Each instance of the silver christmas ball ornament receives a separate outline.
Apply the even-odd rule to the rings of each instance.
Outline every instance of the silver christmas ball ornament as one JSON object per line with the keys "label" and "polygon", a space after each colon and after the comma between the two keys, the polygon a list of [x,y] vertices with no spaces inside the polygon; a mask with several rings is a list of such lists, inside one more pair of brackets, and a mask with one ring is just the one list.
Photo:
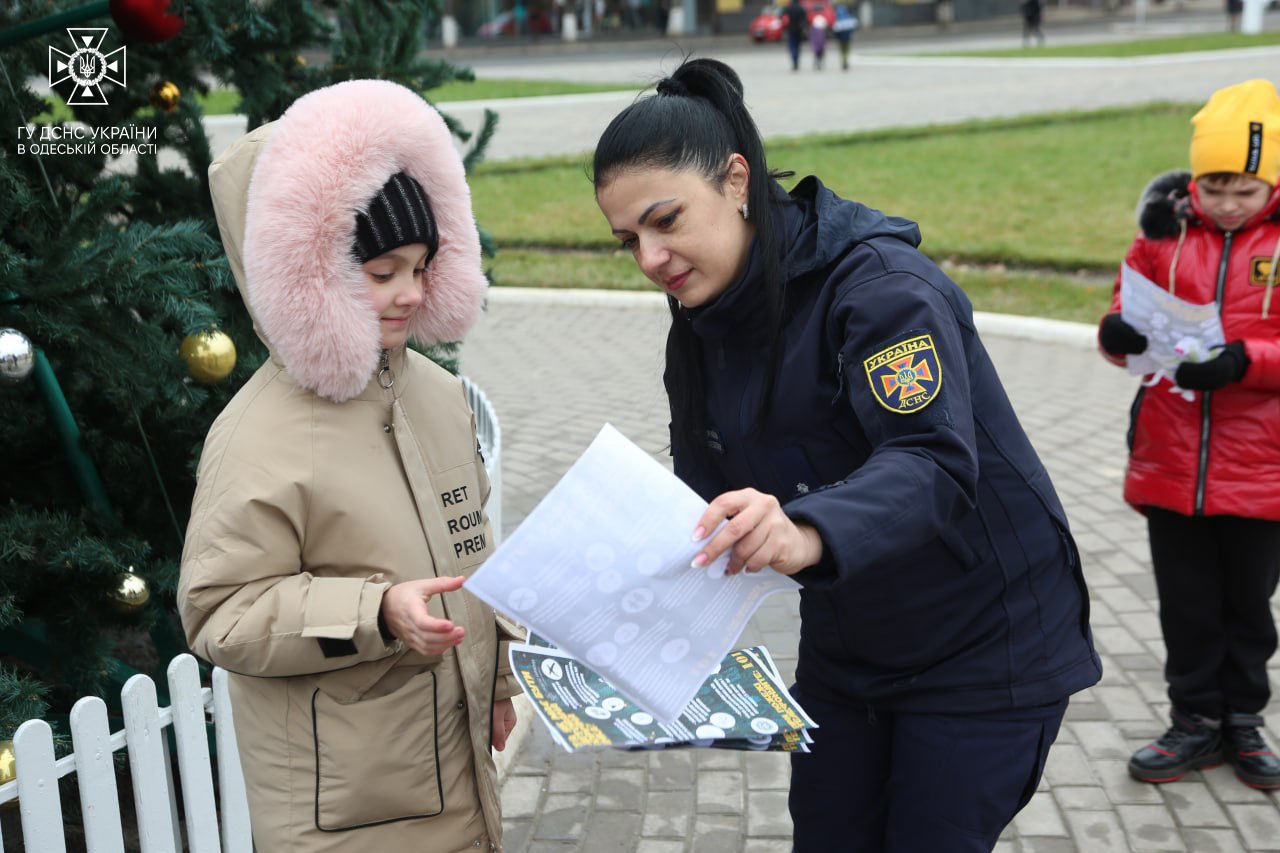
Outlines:
{"label": "silver christmas ball ornament", "polygon": [[13,328],[0,328],[0,382],[7,384],[16,384],[25,379],[33,369],[35,361],[35,350],[31,342],[24,334]]}

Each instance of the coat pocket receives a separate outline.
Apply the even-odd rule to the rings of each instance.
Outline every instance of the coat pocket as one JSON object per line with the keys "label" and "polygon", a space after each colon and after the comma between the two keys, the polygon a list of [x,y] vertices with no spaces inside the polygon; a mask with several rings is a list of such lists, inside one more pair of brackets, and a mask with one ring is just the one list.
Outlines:
{"label": "coat pocket", "polygon": [[320,831],[342,831],[396,821],[432,817],[443,812],[443,794],[438,759],[437,726],[437,685],[434,671],[427,670],[412,677],[397,690],[384,695],[343,705],[317,688],[312,697],[312,717],[315,745],[316,776],[315,823]]}
{"label": "coat pocket", "polygon": [[992,557],[987,542],[987,533],[980,514],[976,511],[972,511],[942,528],[939,534],[940,542],[966,573]]}

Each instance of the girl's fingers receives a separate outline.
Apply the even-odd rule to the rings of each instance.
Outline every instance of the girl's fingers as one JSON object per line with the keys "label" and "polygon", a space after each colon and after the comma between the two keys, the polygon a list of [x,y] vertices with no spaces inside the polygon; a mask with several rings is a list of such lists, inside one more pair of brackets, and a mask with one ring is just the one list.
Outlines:
{"label": "girl's fingers", "polygon": [[425,604],[415,616],[413,620],[416,627],[426,633],[432,633],[447,634],[456,627],[450,620],[438,618],[430,615],[426,609]]}

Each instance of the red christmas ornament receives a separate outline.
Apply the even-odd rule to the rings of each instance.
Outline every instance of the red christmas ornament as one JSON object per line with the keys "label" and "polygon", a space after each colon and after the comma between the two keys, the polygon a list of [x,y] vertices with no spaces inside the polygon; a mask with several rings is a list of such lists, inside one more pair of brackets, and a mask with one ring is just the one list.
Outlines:
{"label": "red christmas ornament", "polygon": [[149,43],[159,43],[171,39],[180,31],[184,24],[184,19],[167,11],[171,0],[109,0],[109,11],[115,23],[130,41]]}

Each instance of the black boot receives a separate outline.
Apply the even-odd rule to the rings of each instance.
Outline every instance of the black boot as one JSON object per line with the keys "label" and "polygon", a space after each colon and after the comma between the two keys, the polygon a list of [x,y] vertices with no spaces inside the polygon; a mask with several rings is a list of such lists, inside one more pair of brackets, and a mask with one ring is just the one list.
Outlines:
{"label": "black boot", "polygon": [[1187,714],[1174,709],[1171,714],[1172,725],[1161,738],[1137,751],[1129,761],[1129,773],[1137,780],[1153,783],[1174,782],[1191,770],[1218,765],[1223,761],[1222,740],[1219,721],[1197,715]]}
{"label": "black boot", "polygon": [[1228,716],[1225,729],[1224,750],[1227,759],[1234,767],[1237,775],[1245,784],[1258,789],[1280,789],[1280,761],[1264,740],[1261,733],[1263,719],[1260,715],[1233,713]]}

